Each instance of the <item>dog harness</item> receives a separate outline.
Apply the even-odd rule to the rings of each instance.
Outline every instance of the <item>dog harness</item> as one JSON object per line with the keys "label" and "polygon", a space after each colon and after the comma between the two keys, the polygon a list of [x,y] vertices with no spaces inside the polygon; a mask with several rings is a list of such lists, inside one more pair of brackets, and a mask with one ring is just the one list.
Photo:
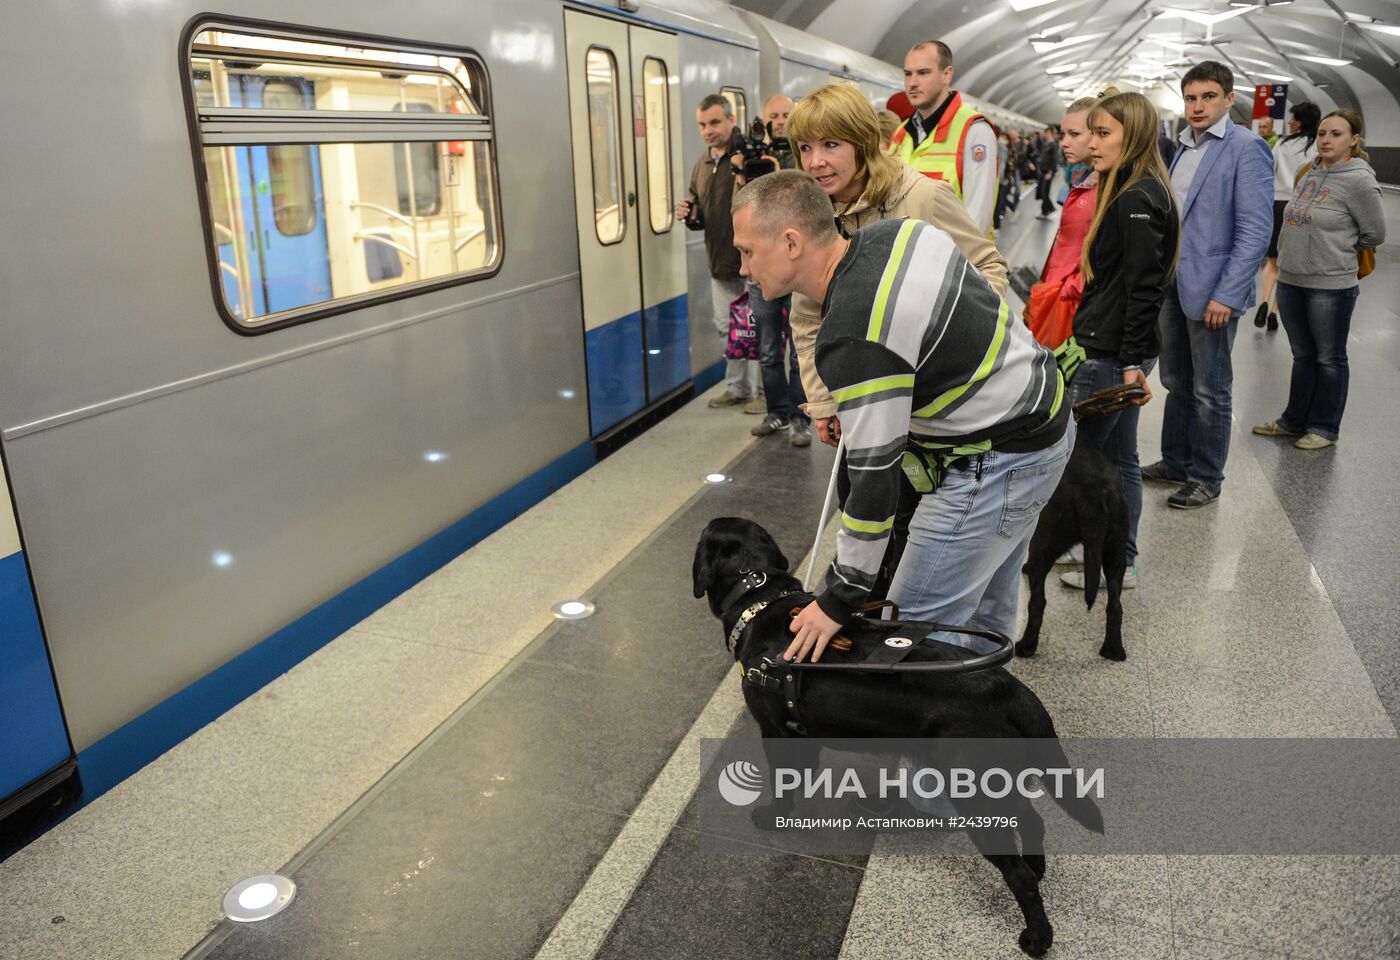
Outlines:
{"label": "dog harness", "polygon": [[[798,737],[808,735],[800,710],[802,675],[807,671],[826,670],[865,672],[920,672],[963,673],[1000,666],[1011,659],[1015,648],[1011,639],[991,631],[931,622],[868,619],[863,615],[890,604],[883,602],[865,607],[843,630],[857,641],[839,633],[826,649],[837,656],[859,650],[860,659],[854,662],[835,660],[795,663],[764,655],[757,663],[744,669],[742,683],[781,695],[788,714],[787,728]],[[925,644],[936,643],[931,634],[949,632],[979,636],[1000,645],[993,653],[948,661],[920,661],[906,663],[908,656]],[[727,648],[734,651],[747,628],[761,612],[773,604],[796,595],[811,596],[795,588],[745,607],[726,637]],[[730,609],[743,595],[768,583],[768,574],[763,571],[748,571],[726,596],[720,609]]]}

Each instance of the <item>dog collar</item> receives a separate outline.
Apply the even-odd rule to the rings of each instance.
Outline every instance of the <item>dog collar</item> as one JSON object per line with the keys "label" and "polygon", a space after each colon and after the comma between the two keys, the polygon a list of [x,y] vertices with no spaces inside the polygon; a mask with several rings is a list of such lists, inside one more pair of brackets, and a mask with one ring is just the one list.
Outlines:
{"label": "dog collar", "polygon": [[721,611],[728,610],[745,594],[766,584],[768,579],[766,571],[747,571],[741,579],[726,595],[720,605]]}
{"label": "dog collar", "polygon": [[743,611],[728,635],[726,641],[727,649],[733,651],[747,626],[765,609],[772,604],[785,598],[803,592],[797,589],[790,589],[768,600],[760,601],[748,607]]}

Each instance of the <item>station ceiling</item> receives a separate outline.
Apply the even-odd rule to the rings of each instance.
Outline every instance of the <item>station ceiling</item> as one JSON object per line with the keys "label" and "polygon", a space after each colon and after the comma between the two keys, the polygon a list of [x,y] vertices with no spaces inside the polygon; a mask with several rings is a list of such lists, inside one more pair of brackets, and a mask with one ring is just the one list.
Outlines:
{"label": "station ceiling", "polygon": [[1341,106],[1361,110],[1367,123],[1368,144],[1400,146],[1400,0],[1176,0],[1057,0],[734,0],[734,4],[898,65],[914,41],[940,38],[955,51],[955,85],[1015,111],[1052,123],[1059,121],[1065,101],[1112,86],[1143,91],[1167,112],[1180,112],[1179,77],[1195,62],[1214,58],[1231,66],[1236,76],[1236,118],[1247,118],[1256,84],[1289,83],[1289,102],[1311,100],[1327,111]]}

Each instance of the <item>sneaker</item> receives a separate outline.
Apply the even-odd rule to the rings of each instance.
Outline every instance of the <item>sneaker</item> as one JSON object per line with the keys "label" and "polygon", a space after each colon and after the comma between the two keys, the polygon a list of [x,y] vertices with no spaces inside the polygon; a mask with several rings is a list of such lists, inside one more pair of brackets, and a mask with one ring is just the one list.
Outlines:
{"label": "sneaker", "polygon": [[1194,481],[1186,481],[1181,488],[1167,498],[1168,506],[1179,509],[1194,509],[1208,504],[1218,499],[1219,491],[1212,491],[1204,485]]}
{"label": "sneaker", "polygon": [[1280,323],[1278,314],[1275,312],[1271,312],[1267,319],[1267,329],[1270,333],[1276,331],[1279,327]]}
{"label": "sneaker", "polygon": [[750,430],[751,435],[758,437],[768,436],[781,430],[788,426],[788,421],[774,414],[770,414],[763,419],[764,420]]}
{"label": "sneaker", "polygon": [[1259,425],[1252,427],[1252,433],[1262,436],[1281,437],[1302,437],[1302,431],[1293,430],[1284,426],[1279,420],[1275,419]]}
{"label": "sneaker", "polygon": [[792,446],[801,448],[811,446],[812,436],[810,422],[804,419],[793,421],[790,427],[790,442]]}
{"label": "sneaker", "polygon": [[760,393],[747,403],[744,408],[744,413],[749,414],[762,415],[768,413],[766,399],[762,393]]}
{"label": "sneaker", "polygon": [[726,392],[712,398],[708,402],[708,406],[712,408],[718,408],[734,406],[748,402],[750,398],[728,392]]}
{"label": "sneaker", "polygon": [[1253,323],[1256,328],[1263,328],[1266,323],[1266,319],[1269,313],[1269,307],[1267,302],[1260,304],[1253,319]]}
{"label": "sneaker", "polygon": [[1141,467],[1141,477],[1145,481],[1168,484],[1179,485],[1185,482],[1185,477],[1172,474],[1163,460]]}
{"label": "sneaker", "polygon": [[1070,548],[1063,554],[1055,560],[1055,565],[1068,566],[1082,566],[1084,562],[1082,550],[1082,546],[1077,545]]}
{"label": "sneaker", "polygon": [[[1074,589],[1083,590],[1085,586],[1085,575],[1083,571],[1073,571],[1060,574],[1060,579],[1063,584]],[[1122,590],[1128,590],[1136,589],[1138,582],[1137,569],[1135,564],[1125,570]],[[1100,588],[1106,588],[1107,582],[1105,576],[1100,571]]]}
{"label": "sneaker", "polygon": [[1336,445],[1336,441],[1327,438],[1315,433],[1310,432],[1297,439],[1293,444],[1296,448],[1306,450],[1317,450]]}

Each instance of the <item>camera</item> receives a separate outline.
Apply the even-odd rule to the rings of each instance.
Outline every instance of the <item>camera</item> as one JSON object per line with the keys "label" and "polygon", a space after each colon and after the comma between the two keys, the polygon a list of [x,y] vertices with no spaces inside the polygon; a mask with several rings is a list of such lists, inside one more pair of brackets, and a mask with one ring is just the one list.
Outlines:
{"label": "camera", "polygon": [[741,154],[743,158],[743,177],[749,182],[763,175],[774,172],[777,168],[771,158],[782,160],[784,153],[790,152],[790,145],[785,137],[773,137],[771,124],[765,124],[761,119],[755,119],[750,124],[748,137],[743,135],[736,127],[731,154]]}

